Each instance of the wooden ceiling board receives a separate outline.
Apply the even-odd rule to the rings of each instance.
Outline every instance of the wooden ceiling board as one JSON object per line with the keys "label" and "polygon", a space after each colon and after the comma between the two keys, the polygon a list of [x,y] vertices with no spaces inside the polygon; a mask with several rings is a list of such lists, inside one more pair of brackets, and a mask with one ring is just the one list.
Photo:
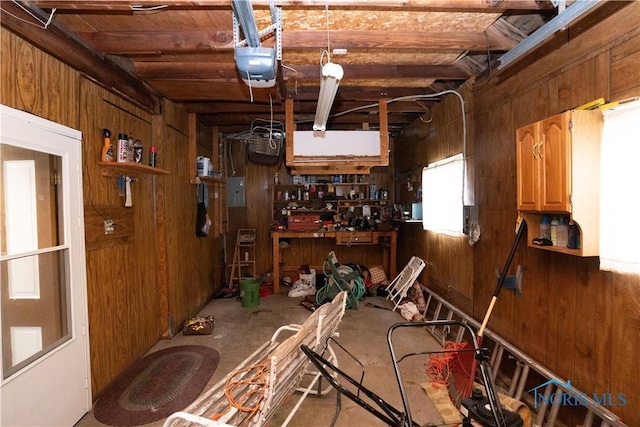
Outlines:
{"label": "wooden ceiling board", "polygon": [[324,10],[290,10],[282,8],[282,20],[283,30],[311,30],[323,32],[330,30],[360,30],[375,29],[391,31],[422,31],[427,30],[451,32],[460,31],[483,31],[502,15],[498,13],[463,13],[437,12],[385,10],[334,10],[329,7],[328,16],[328,22]]}
{"label": "wooden ceiling board", "polygon": [[186,31],[195,29],[224,30],[233,30],[231,11],[214,11],[200,10],[196,11],[178,10],[158,10],[160,11],[143,13],[125,12],[105,14],[85,13],[77,15],[65,13],[61,13],[54,15],[56,19],[73,31],[85,31],[75,25],[79,25],[79,17],[88,25],[96,31],[129,31],[142,29],[147,30],[182,30]]}
{"label": "wooden ceiling board", "polygon": [[[280,106],[285,98],[292,97],[305,114],[313,115],[319,89],[321,67],[328,59],[325,50],[346,47],[346,55],[331,55],[332,61],[342,65],[345,71],[334,103],[347,109],[383,98],[437,93],[445,89],[455,89],[471,78],[496,74],[499,57],[556,15],[557,11],[549,0],[332,0],[328,6],[326,0],[273,0],[281,8],[282,36],[282,57],[276,87],[265,89],[249,88],[240,78],[235,64],[231,0],[172,0],[161,2],[166,8],[150,10],[158,4],[157,0],[108,0],[72,1],[34,0],[24,4],[45,22],[56,7],[49,34],[36,27],[23,25],[6,18],[5,11],[28,17],[13,2],[2,2],[2,25],[9,21],[10,29],[47,51],[43,37],[55,36],[49,53],[89,76],[109,90],[122,93],[152,111],[157,111],[156,97],[164,97],[202,115],[220,114],[219,103],[230,109],[228,120],[235,127],[270,112],[270,102]],[[270,0],[252,0],[258,30],[271,26]],[[389,129],[398,129],[415,119],[417,112],[408,110],[389,114]],[[114,78],[93,70],[101,61],[120,74]],[[438,99],[420,100],[419,112],[425,112]],[[275,36],[269,33],[261,42],[264,47],[274,46]],[[358,120],[357,115],[334,122],[344,127],[349,120]],[[59,45],[66,40],[71,46],[66,50]],[[148,10],[133,11],[135,4]]]}
{"label": "wooden ceiling board", "polygon": [[[453,52],[434,52],[430,50],[417,50],[411,51],[401,50],[385,49],[377,50],[368,49],[364,50],[349,50],[346,55],[341,55],[331,54],[331,61],[343,65],[354,64],[377,65],[383,65],[387,64],[396,65],[447,65],[453,63],[460,53],[459,51]],[[283,64],[293,67],[298,64],[317,64],[320,69],[321,50],[314,51],[297,51],[283,52]],[[326,56],[322,59],[326,62]]]}

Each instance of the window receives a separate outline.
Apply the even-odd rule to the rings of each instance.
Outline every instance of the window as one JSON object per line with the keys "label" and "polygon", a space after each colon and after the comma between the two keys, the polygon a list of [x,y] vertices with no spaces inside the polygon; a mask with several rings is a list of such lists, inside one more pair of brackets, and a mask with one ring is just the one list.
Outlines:
{"label": "window", "polygon": [[640,229],[634,221],[640,211],[640,199],[637,195],[636,185],[640,182],[640,169],[637,164],[640,154],[640,102],[630,104],[603,111],[604,123],[601,151],[600,250],[600,269],[615,272],[640,274],[640,252],[637,247],[640,240]]}
{"label": "window", "polygon": [[423,228],[438,233],[457,236],[462,234],[463,220],[463,185],[464,161],[462,153],[428,165],[423,171],[422,175],[423,207]]}

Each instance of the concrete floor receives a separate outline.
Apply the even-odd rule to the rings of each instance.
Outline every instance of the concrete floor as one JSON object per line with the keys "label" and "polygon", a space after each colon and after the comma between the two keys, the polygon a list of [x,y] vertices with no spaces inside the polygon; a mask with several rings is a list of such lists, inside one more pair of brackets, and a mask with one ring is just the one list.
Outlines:
{"label": "concrete floor", "polygon": [[[215,384],[271,336],[279,326],[290,324],[302,324],[311,312],[299,304],[302,298],[291,298],[282,294],[260,298],[259,307],[243,308],[240,301],[235,298],[213,300],[200,312],[200,316],[215,316],[214,334],[206,336],[185,336],[180,334],[173,339],[160,341],[151,351],[181,345],[200,345],[212,347],[220,353],[220,363],[210,382]],[[387,343],[387,331],[392,324],[405,321],[398,312],[366,306],[366,302],[389,308],[391,303],[380,297],[366,297],[360,304],[360,310],[347,309],[338,330],[340,336],[337,340],[364,365],[365,375],[363,384],[393,406],[402,410],[402,403]],[[420,384],[428,380],[424,366],[427,356],[414,356],[399,363],[409,400],[413,420],[423,425],[440,423],[440,418],[428,399]],[[321,397],[308,396],[288,425],[294,427],[331,426],[336,407],[336,391],[332,389],[329,394]],[[418,351],[431,350],[441,348],[422,327],[398,330],[394,335],[394,346],[397,355]],[[343,396],[340,414],[335,425],[339,427],[382,426],[386,424],[355,403]],[[359,366],[348,356],[335,347],[340,368],[356,379],[360,376]],[[296,395],[289,400],[271,420],[270,426],[280,426],[297,400]],[[89,413],[77,423],[77,427],[104,426]],[[147,426],[162,426],[162,421]]]}

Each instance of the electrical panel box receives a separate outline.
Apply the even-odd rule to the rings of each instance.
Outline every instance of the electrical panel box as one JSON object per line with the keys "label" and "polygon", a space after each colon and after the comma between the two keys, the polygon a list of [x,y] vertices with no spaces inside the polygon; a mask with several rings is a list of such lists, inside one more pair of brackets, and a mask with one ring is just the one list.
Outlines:
{"label": "electrical panel box", "polygon": [[227,199],[228,207],[245,207],[245,177],[227,177]]}

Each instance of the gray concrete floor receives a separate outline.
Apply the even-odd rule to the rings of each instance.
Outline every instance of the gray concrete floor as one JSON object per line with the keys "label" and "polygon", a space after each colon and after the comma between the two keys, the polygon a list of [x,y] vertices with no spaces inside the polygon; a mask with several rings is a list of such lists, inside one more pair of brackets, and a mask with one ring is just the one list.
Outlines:
{"label": "gray concrete floor", "polygon": [[[234,298],[212,300],[198,315],[203,316],[213,315],[216,319],[213,335],[193,336],[179,335],[172,339],[159,342],[151,351],[182,345],[200,345],[212,347],[220,353],[220,363],[210,382],[214,384],[231,371],[259,346],[269,339],[278,327],[288,324],[302,324],[311,312],[299,304],[302,298],[291,298],[282,293],[261,298],[258,307],[244,308],[239,300]],[[368,297],[361,301],[359,310],[347,309],[338,330],[339,334],[338,342],[343,346],[364,365],[364,386],[401,411],[403,407],[387,343],[387,331],[392,324],[405,321],[398,312],[365,306],[369,303],[390,308],[392,303],[380,297]],[[404,360],[399,364],[407,392],[413,420],[423,425],[440,423],[440,419],[420,385],[428,380],[424,365],[428,356],[414,356]],[[336,391],[332,389],[326,396],[308,396],[290,422],[291,427],[319,427],[330,426],[336,410]],[[418,351],[432,350],[441,348],[423,327],[397,330],[394,336],[394,347],[397,355]],[[336,425],[352,427],[388,425],[343,395],[341,402],[341,409]],[[349,356],[333,345],[337,355],[339,367],[355,379],[360,377],[359,366]],[[270,421],[269,426],[280,426],[299,397],[297,393],[287,401]],[[104,426],[89,413],[77,423],[77,427]],[[146,425],[150,427],[162,426],[162,421]]]}

